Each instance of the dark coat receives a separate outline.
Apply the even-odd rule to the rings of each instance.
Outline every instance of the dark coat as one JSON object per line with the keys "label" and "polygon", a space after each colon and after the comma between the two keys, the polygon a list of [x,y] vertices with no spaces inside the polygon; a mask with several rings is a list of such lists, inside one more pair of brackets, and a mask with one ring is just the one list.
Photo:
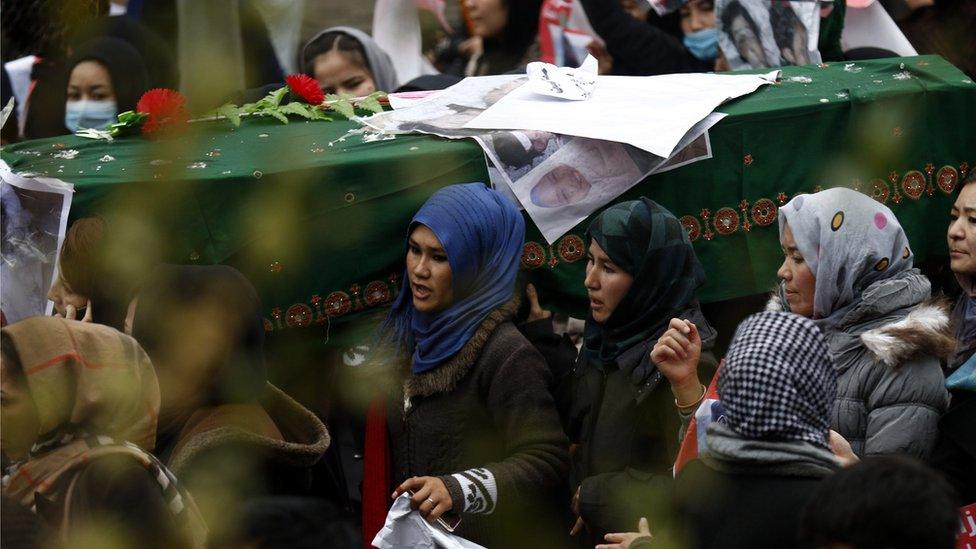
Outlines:
{"label": "dark coat", "polygon": [[[192,493],[195,481],[211,478],[208,482],[218,481],[236,483],[238,497],[277,495],[308,495],[310,467],[318,461],[329,447],[331,440],[327,428],[312,412],[269,383],[264,398],[252,404],[229,404],[201,410],[191,416],[176,439],[171,451],[160,449],[167,456],[166,463],[179,478],[185,478],[185,483]],[[235,478],[242,473],[249,475],[247,479]],[[228,467],[231,462],[237,467]]]}
{"label": "dark coat", "polygon": [[[549,373],[542,357],[510,322],[516,308],[512,301],[493,311],[456,355],[433,370],[420,374],[408,374],[401,389],[395,391],[388,417],[392,446],[393,481],[398,484],[412,476],[440,476],[449,490],[456,512],[461,512],[462,520],[455,534],[488,547],[538,546],[565,546],[569,518],[559,513],[567,507],[568,495],[561,490],[569,464],[567,439],[561,429],[553,399],[548,389]],[[464,491],[455,474],[479,468],[487,470],[493,477],[497,493],[481,512],[463,512],[466,500],[485,499],[483,491]]]}
{"label": "dark coat", "polygon": [[[831,427],[846,439],[858,457],[886,454],[904,454],[925,460],[935,445],[939,419],[949,402],[940,360],[948,355],[954,341],[948,328],[948,310],[941,302],[930,300],[931,284],[916,268],[894,277],[874,282],[862,291],[856,304],[850,308],[838,325],[823,329],[837,376],[837,394],[831,416]],[[789,307],[777,292],[767,305],[767,310],[788,311]]]}
{"label": "dark coat", "polygon": [[[675,508],[680,526],[673,527],[671,534],[677,535],[678,546],[692,548],[752,549],[796,547],[800,545],[798,538],[799,521],[802,511],[823,478],[737,474],[716,471],[698,459],[689,463],[675,481]],[[643,537],[640,542],[633,543],[631,549],[656,547],[655,542]]]}
{"label": "dark coat", "polygon": [[581,0],[585,13],[596,33],[604,40],[608,52],[613,59],[612,73],[616,75],[637,76],[645,76],[675,73],[714,71],[714,61],[702,61],[695,57],[687,50],[679,39],[650,24],[638,20],[629,15],[618,1],[596,0]]}
{"label": "dark coat", "polygon": [[[939,421],[939,435],[928,464],[941,472],[956,490],[960,505],[964,505],[976,502],[976,393],[957,389],[950,392],[950,405]],[[976,341],[960,344],[948,366],[951,373],[968,360],[976,350]],[[967,297],[964,293],[956,303],[952,315],[952,323],[958,327],[963,321]]]}
{"label": "dark coat", "polygon": [[[659,335],[655,336],[621,353],[615,370],[604,370],[587,362],[585,353],[581,353],[571,377],[572,393],[567,421],[571,441],[580,445],[574,456],[574,481],[580,488],[580,513],[595,543],[607,533],[632,531],[641,516],[645,516],[648,503],[664,499],[672,481],[672,468],[680,443],[678,434],[683,425],[668,382],[650,361],[649,354]],[[703,342],[703,351],[699,366],[699,376],[709,379],[716,367],[715,357],[708,351],[714,343],[716,334],[696,306],[679,316],[692,320],[697,326]]]}
{"label": "dark coat", "polygon": [[128,455],[108,455],[94,459],[66,480],[65,497],[52,502],[40,496],[35,501],[38,516],[54,530],[61,530],[61,534],[70,540],[73,532],[84,531],[92,524],[99,524],[100,531],[108,538],[118,535],[119,547],[139,547],[148,549],[189,546],[187,540],[157,481],[143,465]]}

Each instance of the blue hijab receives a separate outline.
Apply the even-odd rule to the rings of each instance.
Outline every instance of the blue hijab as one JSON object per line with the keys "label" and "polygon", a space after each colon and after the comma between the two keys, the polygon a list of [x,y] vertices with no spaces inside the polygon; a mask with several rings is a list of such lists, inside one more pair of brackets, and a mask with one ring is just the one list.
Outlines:
{"label": "blue hijab", "polygon": [[407,237],[419,223],[428,227],[438,239],[445,250],[452,273],[455,300],[449,308],[436,314],[425,314],[414,309],[408,276],[405,272],[401,290],[391,310],[385,327],[392,330],[393,340],[413,350],[412,371],[418,374],[434,369],[457,353],[491,312],[512,298],[525,232],[524,219],[508,198],[480,183],[469,183],[447,186],[430,197],[412,219],[407,232]]}

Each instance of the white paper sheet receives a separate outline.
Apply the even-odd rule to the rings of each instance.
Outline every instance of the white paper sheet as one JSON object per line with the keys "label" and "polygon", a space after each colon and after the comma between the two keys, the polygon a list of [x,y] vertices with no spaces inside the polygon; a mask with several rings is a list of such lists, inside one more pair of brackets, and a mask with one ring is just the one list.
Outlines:
{"label": "white paper sheet", "polygon": [[57,258],[64,239],[74,186],[57,179],[25,177],[15,174],[5,162],[0,159],[0,202],[2,206],[2,243],[0,247],[0,309],[9,324],[31,316],[51,314],[53,305],[45,296],[57,274]]}
{"label": "white paper sheet", "polygon": [[527,77],[523,75],[499,75],[473,78],[466,78],[453,86],[420,100],[396,100],[401,107],[360,119],[362,123],[380,131],[392,133],[426,133],[451,138],[463,138],[475,136],[486,132],[465,129],[464,125],[504,96],[527,81]]}
{"label": "white paper sheet", "polygon": [[526,68],[530,88],[537,94],[566,100],[577,101],[587,100],[591,97],[596,83],[596,77],[598,62],[593,56],[588,55],[579,68],[559,67],[549,63],[537,62],[529,63]]}
{"label": "white paper sheet", "polygon": [[509,93],[463,127],[470,129],[514,129],[535,130],[626,143],[663,158],[670,156],[679,142],[694,125],[702,120],[724,101],[751,93],[762,85],[775,82],[779,70],[762,75],[679,74],[645,77],[599,76],[591,99],[573,102],[539,96],[525,85]]}
{"label": "white paper sheet", "polygon": [[845,19],[841,39],[841,43],[845,51],[863,47],[875,47],[889,50],[900,56],[917,56],[917,52],[882,6],[877,2],[873,2],[870,6],[860,9],[848,7],[845,14]]}
{"label": "white paper sheet", "polygon": [[[558,137],[568,140],[526,173],[512,178],[503,165],[500,174],[548,243],[552,244],[595,211],[609,203],[651,174],[676,168],[712,156],[707,130],[727,115],[720,113],[712,113],[692,128],[679,143],[672,162],[621,143],[583,138]],[[484,146],[496,166],[501,164],[492,146]]]}
{"label": "white paper sheet", "polygon": [[411,508],[409,495],[405,493],[396,499],[387,515],[385,524],[372,541],[372,546],[381,549],[485,549],[484,547],[455,535],[429,523],[416,511]]}

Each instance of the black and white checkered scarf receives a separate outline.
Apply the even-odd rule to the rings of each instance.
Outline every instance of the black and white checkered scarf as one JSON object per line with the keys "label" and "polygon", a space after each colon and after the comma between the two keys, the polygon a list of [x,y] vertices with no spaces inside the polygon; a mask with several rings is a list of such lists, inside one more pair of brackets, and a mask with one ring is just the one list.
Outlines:
{"label": "black and white checkered scarf", "polygon": [[725,410],[728,427],[744,438],[762,440],[805,441],[828,449],[829,415],[836,393],[836,375],[832,366],[826,341],[815,323],[799,315],[780,312],[764,312],[749,317],[738,327],[719,375],[718,391]]}

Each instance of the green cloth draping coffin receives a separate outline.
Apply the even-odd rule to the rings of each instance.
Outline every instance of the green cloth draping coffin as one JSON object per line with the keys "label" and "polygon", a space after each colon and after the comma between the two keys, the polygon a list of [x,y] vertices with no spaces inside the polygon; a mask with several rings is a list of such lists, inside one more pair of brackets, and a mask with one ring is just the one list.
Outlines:
{"label": "green cloth draping coffin", "polygon": [[[141,254],[160,260],[188,263],[227,263],[241,269],[257,286],[264,302],[267,329],[328,325],[330,329],[381,309],[397,293],[402,277],[405,230],[411,216],[429,195],[445,184],[487,180],[484,156],[474,141],[455,141],[420,135],[377,140],[346,132],[357,127],[350,121],[315,122],[254,119],[235,129],[225,121],[201,122],[182,138],[155,142],[133,136],[106,142],[67,136],[6,146],[1,156],[14,170],[59,178],[75,185],[72,219],[98,213],[125,220],[116,224]],[[645,195],[668,207],[686,226],[709,278],[699,297],[708,302],[765,292],[774,284],[782,255],[778,241],[776,208],[797,194],[835,186],[851,186],[889,205],[905,227],[918,260],[946,255],[945,221],[955,187],[976,160],[976,84],[938,56],[784,68],[782,82],[719,108],[730,115],[710,130],[712,158],[649,177],[617,200]],[[549,246],[530,222],[522,262],[526,275],[536,282],[547,306],[577,315],[585,313],[584,269],[586,221]]]}

